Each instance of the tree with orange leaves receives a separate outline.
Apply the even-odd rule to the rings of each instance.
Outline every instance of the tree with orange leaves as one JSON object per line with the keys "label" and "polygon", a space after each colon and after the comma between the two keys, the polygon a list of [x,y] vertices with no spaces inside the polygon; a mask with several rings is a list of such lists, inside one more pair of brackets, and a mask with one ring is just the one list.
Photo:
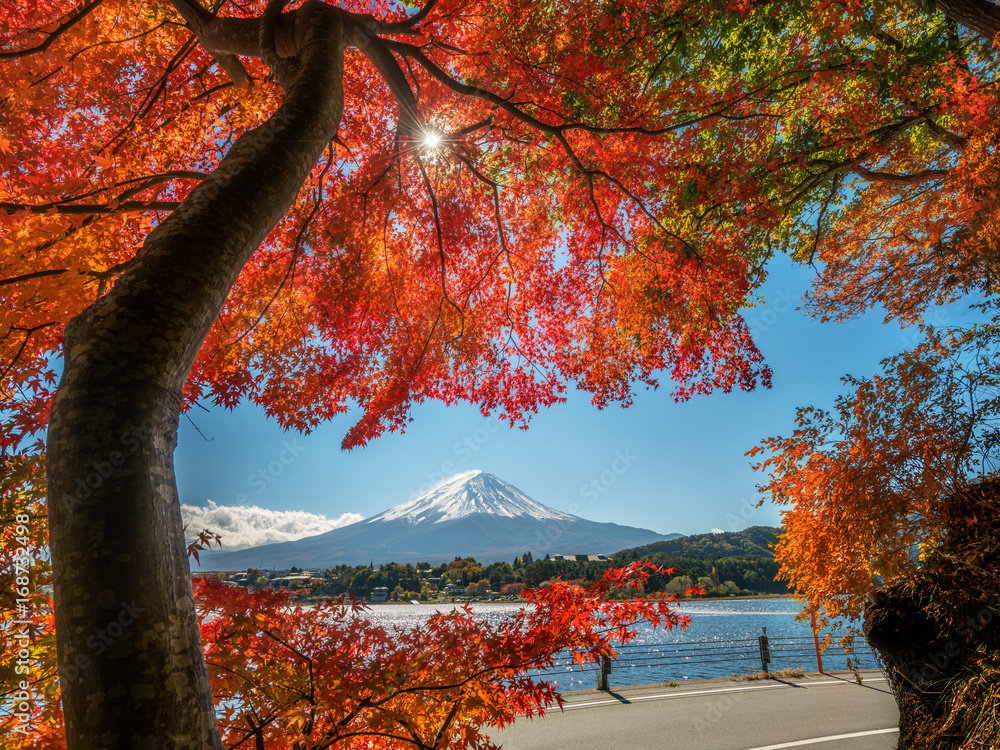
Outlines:
{"label": "tree with orange leaves", "polygon": [[941,171],[938,180],[876,181],[858,195],[857,199],[833,221],[821,244],[808,249],[810,261],[815,257],[821,270],[807,300],[807,310],[819,319],[842,321],[881,305],[887,318],[915,325],[929,305],[954,303],[965,295],[994,291],[1000,268],[1000,239],[997,234],[1000,223],[998,165],[994,146],[1000,133],[992,116],[976,135],[960,143],[961,155],[951,168]]}
{"label": "tree with orange leaves", "polygon": [[750,457],[767,456],[753,467],[769,476],[760,490],[784,510],[782,514],[784,533],[775,551],[783,575],[812,610],[834,617],[861,618],[868,594],[877,586],[911,575],[919,568],[924,554],[942,544],[946,527],[942,502],[978,475],[996,468],[999,368],[996,363],[995,332],[989,327],[948,334],[927,329],[924,341],[914,349],[883,361],[883,373],[868,378],[845,376],[843,382],[852,389],[838,398],[832,413],[813,407],[799,408],[794,432],[788,437],[771,437],[749,452]]}
{"label": "tree with orange leaves", "polygon": [[[810,258],[851,222],[852,179],[871,185],[923,185],[895,215],[913,222],[918,247],[941,211],[923,211],[935,189],[952,190],[971,143],[988,153],[993,109],[992,3],[942,2],[941,9],[813,2],[432,2],[416,12],[385,3],[258,0],[201,6],[196,0],[38,0],[0,8],[0,139],[2,256],[0,260],[0,381],[6,414],[0,441],[6,455],[41,450],[30,442],[46,429],[47,493],[61,692],[70,746],[132,747],[170,734],[177,747],[220,747],[190,582],[172,467],[178,415],[201,397],[228,406],[249,398],[289,428],[307,429],[359,402],[365,414],[344,440],[349,448],[406,423],[409,404],[429,398],[470,401],[515,423],[561,398],[568,382],[590,391],[597,405],[629,400],[631,388],[665,370],[676,383],[675,397],[767,383],[769,374],[739,315],[775,250]],[[87,640],[122,604],[145,612],[139,627],[95,661],[84,683],[74,665],[89,654]],[[983,266],[975,265],[954,288],[979,284]]]}
{"label": "tree with orange leaves", "polygon": [[990,709],[1000,684],[996,662],[1000,647],[1000,630],[993,626],[1000,592],[1000,548],[997,544],[1000,485],[996,477],[1000,431],[1000,366],[997,355],[996,319],[964,331],[925,330],[925,339],[915,348],[883,361],[883,373],[868,378],[844,377],[852,390],[838,398],[833,413],[811,407],[798,409],[796,430],[788,437],[767,438],[748,455],[771,454],[753,467],[770,475],[760,489],[783,510],[784,532],[775,550],[781,575],[791,582],[810,613],[847,619],[843,642],[849,649],[860,619],[869,644],[878,651],[900,709],[900,747],[975,750],[995,746],[1000,737],[1000,718]]}

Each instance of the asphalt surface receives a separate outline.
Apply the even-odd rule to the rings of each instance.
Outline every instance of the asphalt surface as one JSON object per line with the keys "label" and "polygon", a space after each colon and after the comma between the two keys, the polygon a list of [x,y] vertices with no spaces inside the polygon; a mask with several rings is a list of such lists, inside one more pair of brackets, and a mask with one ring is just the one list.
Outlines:
{"label": "asphalt surface", "polygon": [[521,719],[510,728],[492,733],[491,739],[506,750],[655,750],[678,747],[687,750],[783,750],[802,747],[817,750],[890,750],[896,747],[898,714],[895,702],[883,676],[877,671],[863,671],[860,686],[851,672],[813,673],[801,678],[737,682],[727,679],[688,681],[674,687],[664,684],[622,687],[608,693],[592,690],[563,693],[566,703],[561,711],[554,707],[541,719]]}

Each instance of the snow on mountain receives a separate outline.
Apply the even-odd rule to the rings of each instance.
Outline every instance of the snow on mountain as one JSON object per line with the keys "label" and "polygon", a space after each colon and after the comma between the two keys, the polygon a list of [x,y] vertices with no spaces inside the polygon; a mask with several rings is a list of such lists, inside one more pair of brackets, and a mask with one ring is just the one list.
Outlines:
{"label": "snow on mountain", "polygon": [[483,471],[472,471],[452,477],[429,492],[368,519],[310,537],[227,552],[206,552],[201,555],[201,568],[211,570],[300,567],[319,568],[342,564],[440,562],[471,555],[481,562],[509,561],[529,550],[538,560],[546,554],[605,554],[679,536],[660,534],[650,530],[610,523],[593,522],[543,505],[503,480]]}
{"label": "snow on mountain", "polygon": [[483,514],[513,518],[524,516],[540,520],[564,521],[574,519],[572,515],[553,509],[532,499],[512,485],[487,472],[476,470],[453,476],[431,491],[413,500],[396,506],[365,521],[369,524],[405,518],[412,523],[440,523],[463,518],[476,514]]}

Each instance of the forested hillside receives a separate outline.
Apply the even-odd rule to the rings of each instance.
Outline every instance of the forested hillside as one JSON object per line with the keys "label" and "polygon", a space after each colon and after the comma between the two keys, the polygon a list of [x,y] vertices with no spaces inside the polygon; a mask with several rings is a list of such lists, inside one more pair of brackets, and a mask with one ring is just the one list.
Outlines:
{"label": "forested hillside", "polygon": [[774,558],[773,546],[777,543],[781,531],[780,527],[754,526],[742,531],[734,532],[710,533],[686,536],[672,540],[659,542],[620,551],[612,556],[616,559],[633,559],[645,557],[655,553],[664,553],[688,557],[707,558],[736,557],[747,556],[769,558]]}
{"label": "forested hillside", "polygon": [[[619,562],[644,559],[660,566],[678,570],[672,586],[680,591],[688,584],[702,586],[708,595],[724,595],[749,592],[782,594],[790,592],[786,581],[775,581],[779,568],[773,550],[781,532],[777,527],[755,526],[739,532],[728,532],[693,535],[620,551],[610,557]],[[659,581],[651,581],[652,586]]]}

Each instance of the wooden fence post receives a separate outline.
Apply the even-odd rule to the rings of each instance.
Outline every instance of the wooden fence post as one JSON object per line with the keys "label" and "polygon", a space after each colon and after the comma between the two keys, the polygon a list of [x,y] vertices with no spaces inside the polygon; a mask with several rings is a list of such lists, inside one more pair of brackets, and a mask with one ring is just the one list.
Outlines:
{"label": "wooden fence post", "polygon": [[602,657],[598,689],[604,691],[610,691],[609,682],[609,677],[611,669],[611,659],[608,655]]}
{"label": "wooden fence post", "polygon": [[819,647],[818,631],[816,619],[816,614],[815,610],[812,610],[811,615],[811,619],[817,663],[818,672],[823,673],[823,669],[820,646]]}
{"label": "wooden fence post", "polygon": [[768,639],[766,635],[766,627],[762,627],[764,634],[758,638],[762,670],[765,673],[769,672],[768,665],[770,662],[770,656]]}

